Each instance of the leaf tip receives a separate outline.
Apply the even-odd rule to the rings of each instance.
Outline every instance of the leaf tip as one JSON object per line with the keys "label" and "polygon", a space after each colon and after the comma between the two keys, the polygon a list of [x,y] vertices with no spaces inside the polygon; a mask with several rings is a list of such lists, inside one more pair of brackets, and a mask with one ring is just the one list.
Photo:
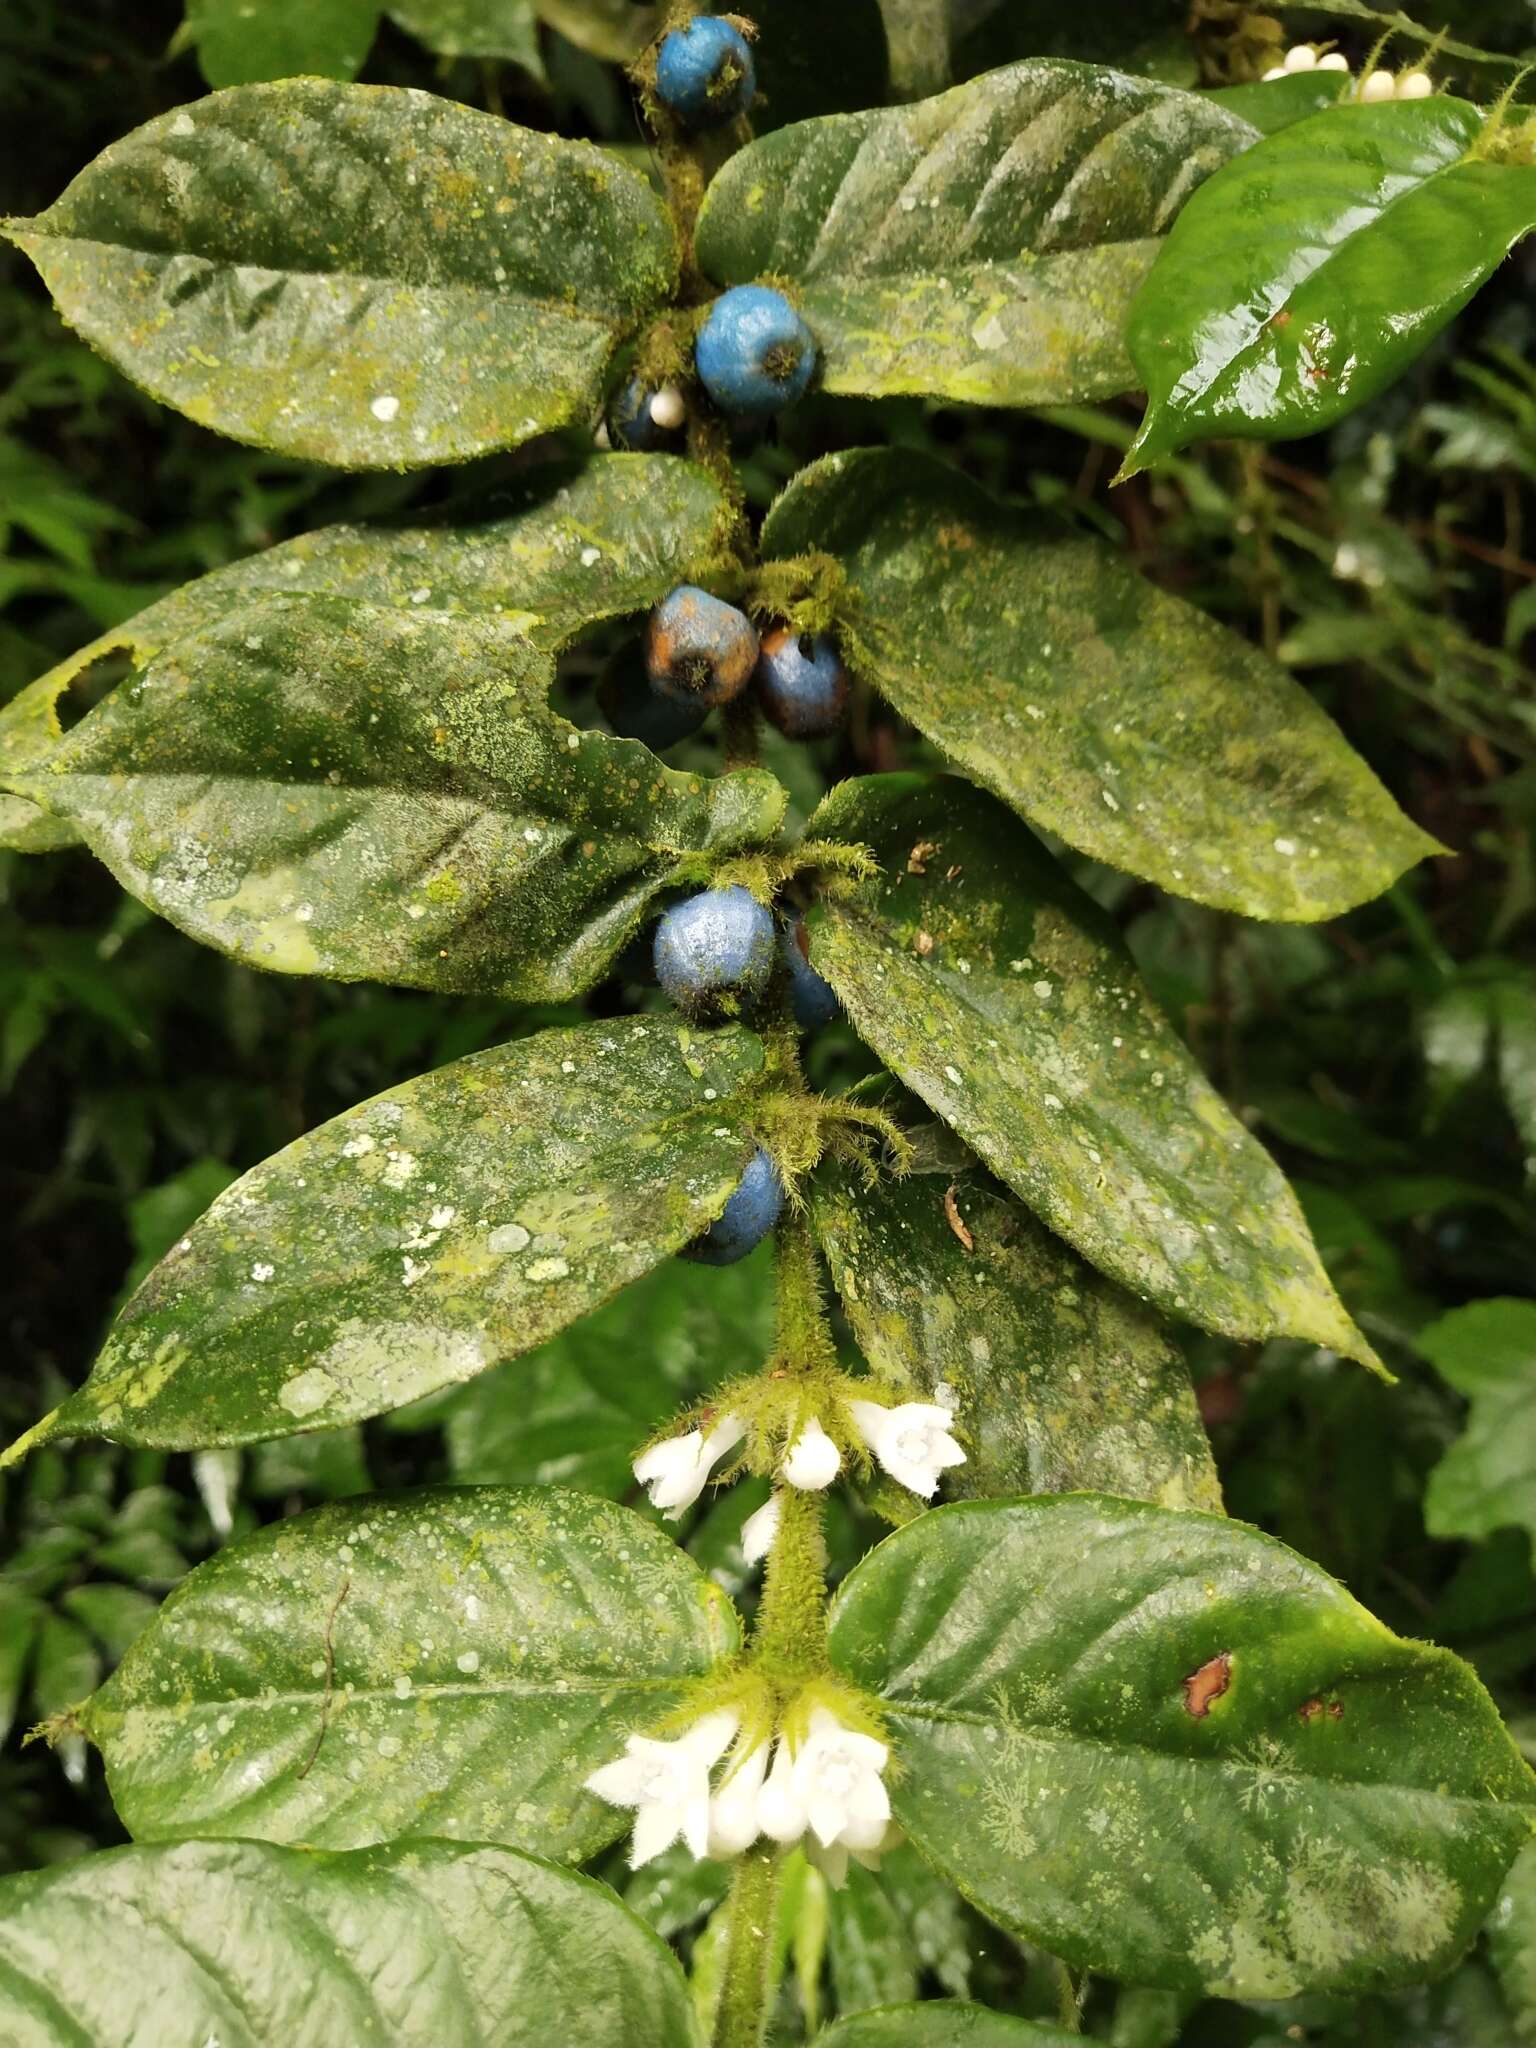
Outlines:
{"label": "leaf tip", "polygon": [[0,1453],[0,1470],[19,1464],[31,1451],[50,1440],[55,1432],[55,1422],[63,1410],[56,1408],[20,1436]]}

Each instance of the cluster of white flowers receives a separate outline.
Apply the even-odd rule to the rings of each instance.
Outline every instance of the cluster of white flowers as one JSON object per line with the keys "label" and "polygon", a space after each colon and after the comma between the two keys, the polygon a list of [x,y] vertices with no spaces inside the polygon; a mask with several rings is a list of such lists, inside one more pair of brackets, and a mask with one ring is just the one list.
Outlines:
{"label": "cluster of white flowers", "polygon": [[[634,1809],[631,1867],[640,1868],[681,1837],[695,1857],[736,1857],[762,1836],[784,1846],[801,1843],[835,1885],[843,1882],[850,1854],[874,1867],[892,1832],[890,1805],[882,1774],[889,1754],[885,1743],[842,1722],[828,1706],[813,1705],[802,1733],[793,1743],[785,1731],[770,1739],[744,1728],[737,1714],[724,1710],[708,1713],[672,1741],[631,1734],[625,1754],[588,1777],[586,1788],[613,1805]],[[725,1758],[718,1784],[711,1785],[711,1771]]]}
{"label": "cluster of white flowers", "polygon": [[[1429,97],[1434,91],[1433,79],[1424,71],[1415,69],[1396,74],[1377,68],[1363,77],[1358,88],[1358,98],[1370,104],[1394,99],[1413,100]],[[1349,61],[1341,52],[1332,51],[1319,55],[1313,45],[1303,44],[1288,49],[1283,62],[1263,73],[1264,83],[1312,70],[1349,72]]]}
{"label": "cluster of white flowers", "polygon": [[[903,1486],[925,1498],[933,1497],[943,1470],[964,1463],[966,1454],[952,1434],[953,1412],[948,1406],[912,1401],[892,1407],[858,1399],[848,1402],[848,1413],[876,1462]],[[676,1520],[700,1497],[716,1465],[744,1439],[747,1429],[737,1416],[721,1414],[707,1432],[697,1428],[654,1445],[634,1460],[634,1475],[647,1489],[651,1504]],[[818,1418],[803,1424],[783,1459],[778,1476],[783,1484],[810,1492],[828,1487],[842,1466],[841,1452]],[[778,1525],[779,1507],[775,1497],[745,1523],[742,1542],[750,1563],[767,1554]]]}

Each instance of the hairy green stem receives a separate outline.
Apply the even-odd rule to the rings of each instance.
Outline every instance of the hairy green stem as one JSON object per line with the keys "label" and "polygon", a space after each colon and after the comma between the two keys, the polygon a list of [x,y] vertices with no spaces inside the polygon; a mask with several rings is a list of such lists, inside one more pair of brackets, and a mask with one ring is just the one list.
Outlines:
{"label": "hairy green stem", "polygon": [[773,1938],[782,1856],[771,1844],[760,1844],[740,1856],[729,1899],[725,1969],[712,2038],[712,2048],[762,2048],[768,2014],[777,1991],[774,1975],[777,1944]]}

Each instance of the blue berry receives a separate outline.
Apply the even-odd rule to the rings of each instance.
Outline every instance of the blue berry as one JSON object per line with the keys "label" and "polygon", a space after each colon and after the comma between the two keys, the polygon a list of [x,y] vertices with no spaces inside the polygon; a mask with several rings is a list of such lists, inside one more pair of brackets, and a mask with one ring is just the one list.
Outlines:
{"label": "blue berry", "polygon": [[[631,378],[615,395],[606,414],[609,437],[613,447],[632,452],[667,452],[681,449],[685,441],[685,418],[681,396],[674,387],[651,388],[638,378]],[[675,422],[654,417],[657,406],[665,416],[676,413]]]}
{"label": "blue berry", "polygon": [[686,1013],[698,1017],[725,1014],[763,993],[773,968],[776,936],[772,914],[739,884],[702,892],[673,906],[661,918],[655,935],[653,957],[658,980],[669,998]]}
{"label": "blue berry", "polygon": [[696,586],[684,585],[674,590],[651,615],[646,639],[646,666],[653,688],[672,701],[708,708],[728,702],[740,693],[755,669],[759,648],[757,633],[744,613]]}
{"label": "blue berry", "polygon": [[750,1160],[740,1182],[719,1218],[682,1250],[682,1256],[709,1265],[728,1265],[746,1257],[779,1220],[785,1198],[782,1180],[770,1156],[760,1147]]}
{"label": "blue berry", "polygon": [[839,1001],[831,986],[810,964],[808,934],[803,918],[796,916],[782,929],[779,946],[780,956],[788,972],[791,1008],[796,1024],[805,1032],[821,1030],[836,1017],[839,1011]]}
{"label": "blue berry", "polygon": [[771,414],[802,396],[814,372],[817,351],[811,331],[781,292],[750,284],[729,289],[713,302],[695,342],[695,364],[700,379],[714,403],[725,413],[758,417]]}
{"label": "blue berry", "polygon": [[684,125],[691,128],[713,127],[747,111],[755,97],[756,77],[751,49],[741,32],[727,20],[701,15],[663,38],[656,60],[656,92],[663,105]]}
{"label": "blue berry", "polygon": [[797,634],[782,626],[763,637],[757,673],[757,691],[765,715],[789,738],[808,739],[827,736],[838,728],[845,714],[849,690],[849,676],[835,643],[826,635]]}
{"label": "blue berry", "polygon": [[658,753],[699,731],[706,717],[706,709],[695,700],[684,703],[657,693],[631,653],[613,664],[597,689],[597,702],[612,731],[621,737],[637,739]]}

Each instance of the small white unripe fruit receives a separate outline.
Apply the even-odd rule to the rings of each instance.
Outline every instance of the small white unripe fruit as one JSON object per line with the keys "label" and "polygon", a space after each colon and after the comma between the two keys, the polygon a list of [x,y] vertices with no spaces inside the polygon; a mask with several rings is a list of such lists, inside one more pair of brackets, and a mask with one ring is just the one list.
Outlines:
{"label": "small white unripe fruit", "polygon": [[666,431],[674,430],[682,425],[686,416],[686,404],[682,393],[676,385],[668,384],[659,388],[650,400],[650,417],[656,426]]}
{"label": "small white unripe fruit", "polygon": [[1391,72],[1379,69],[1364,77],[1359,89],[1359,98],[1367,103],[1377,103],[1392,99],[1395,93],[1395,79]]}
{"label": "small white unripe fruit", "polygon": [[1400,75],[1396,84],[1396,97],[1401,100],[1415,100],[1430,96],[1434,89],[1433,81],[1427,73],[1417,70]]}
{"label": "small white unripe fruit", "polygon": [[1283,64],[1271,68],[1262,75],[1262,82],[1270,82],[1283,78],[1288,75]]}
{"label": "small white unripe fruit", "polygon": [[1342,52],[1334,51],[1326,54],[1319,59],[1317,69],[1322,70],[1347,73],[1350,69],[1349,60]]}
{"label": "small white unripe fruit", "polygon": [[1314,69],[1318,62],[1315,49],[1310,45],[1297,45],[1288,50],[1284,59],[1283,67],[1285,71],[1293,73]]}

